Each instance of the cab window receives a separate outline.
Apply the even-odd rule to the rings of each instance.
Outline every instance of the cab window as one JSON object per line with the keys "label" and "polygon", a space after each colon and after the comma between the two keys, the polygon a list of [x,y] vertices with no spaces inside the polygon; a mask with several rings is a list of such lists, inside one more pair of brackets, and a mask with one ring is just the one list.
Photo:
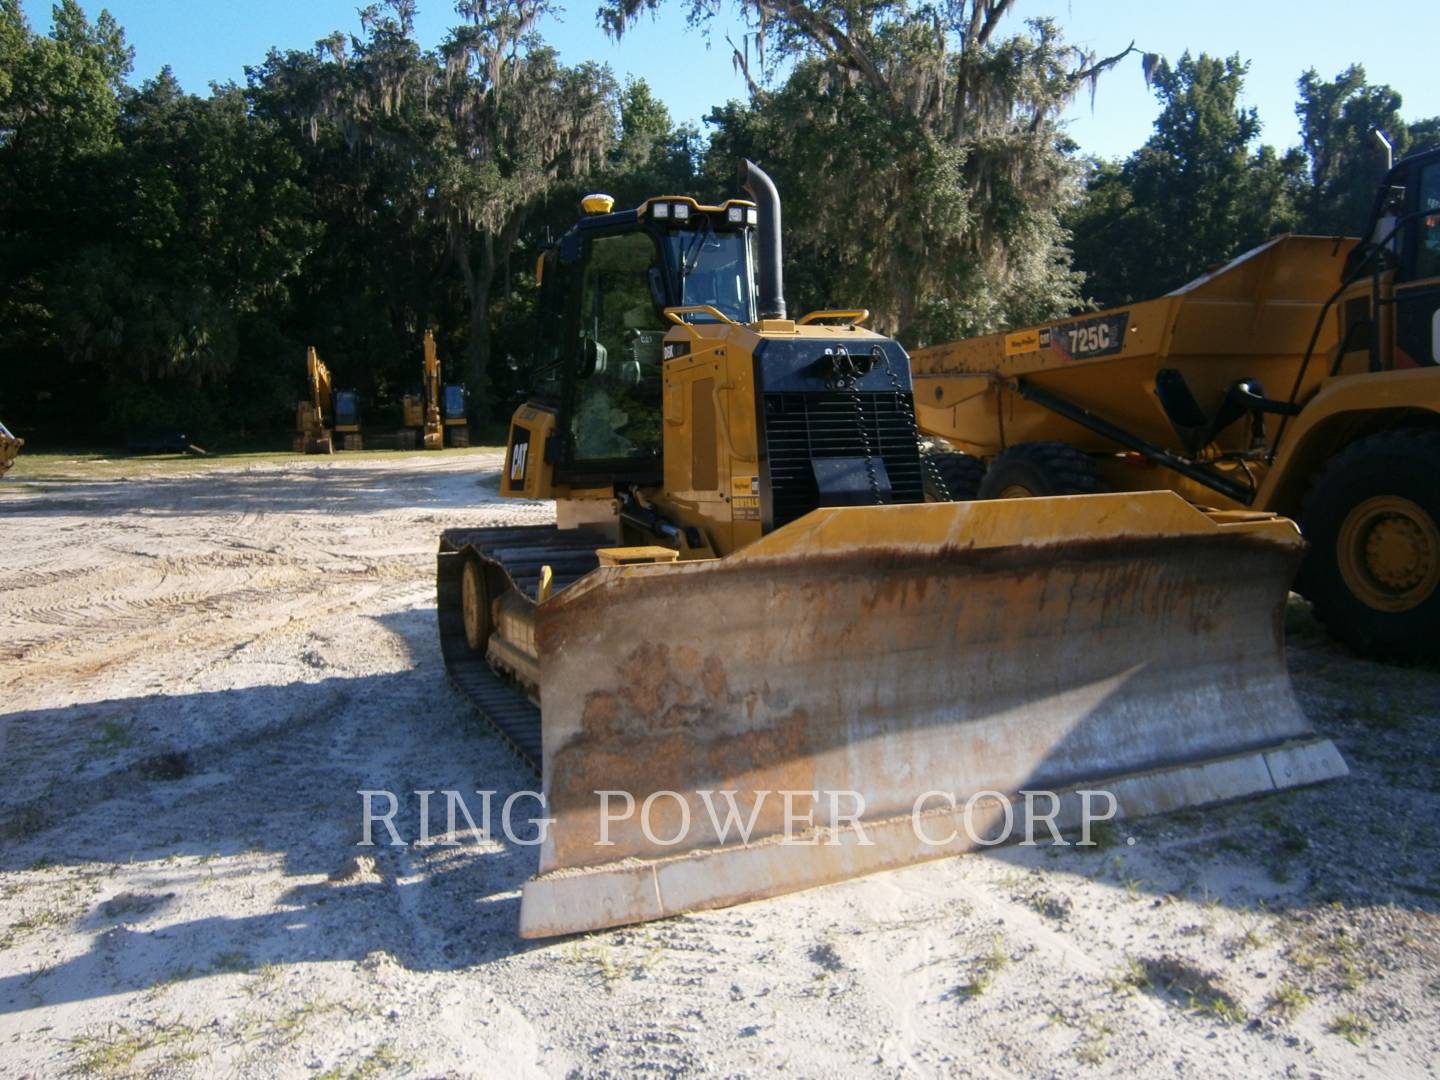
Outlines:
{"label": "cab window", "polygon": [[578,354],[569,426],[575,463],[651,458],[660,455],[662,436],[661,395],[661,356],[665,322],[655,299],[662,281],[658,252],[648,233],[632,233],[591,240],[582,275]]}
{"label": "cab window", "polygon": [[1418,241],[1415,260],[1415,277],[1421,279],[1440,276],[1440,160],[1427,166],[1421,173],[1417,209],[1419,213],[1417,223]]}
{"label": "cab window", "polygon": [[[750,235],[748,230],[716,233],[707,224],[692,231],[672,231],[667,238],[672,250],[672,262],[680,270],[684,305],[708,305],[734,321],[746,324],[754,321],[753,301],[754,285],[751,274]],[[703,315],[690,316],[691,321],[710,321]]]}

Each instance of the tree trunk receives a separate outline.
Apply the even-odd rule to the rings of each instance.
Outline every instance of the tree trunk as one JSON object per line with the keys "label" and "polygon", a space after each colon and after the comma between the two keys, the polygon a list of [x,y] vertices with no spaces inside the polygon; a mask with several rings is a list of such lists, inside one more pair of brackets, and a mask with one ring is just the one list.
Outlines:
{"label": "tree trunk", "polygon": [[483,416],[488,414],[490,338],[489,311],[489,293],[495,270],[493,237],[488,233],[480,233],[475,238],[473,257],[471,243],[465,238],[458,239],[455,248],[455,258],[461,271],[469,304],[466,362],[467,382],[473,409]]}
{"label": "tree trunk", "polygon": [[466,354],[468,384],[473,403],[472,411],[478,410],[481,417],[491,415],[489,366],[491,355],[491,329],[489,319],[490,296],[494,278],[501,268],[502,258],[497,258],[497,251],[502,252],[508,280],[508,259],[529,214],[529,206],[522,205],[514,208],[498,234],[483,230],[455,240],[456,259],[461,270],[469,301],[468,340]]}

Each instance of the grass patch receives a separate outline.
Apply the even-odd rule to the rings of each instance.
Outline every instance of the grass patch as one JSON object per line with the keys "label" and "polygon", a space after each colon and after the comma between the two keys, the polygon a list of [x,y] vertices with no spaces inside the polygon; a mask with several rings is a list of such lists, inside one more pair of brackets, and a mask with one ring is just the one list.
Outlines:
{"label": "grass patch", "polygon": [[161,895],[129,892],[124,892],[116,895],[100,904],[98,910],[99,916],[109,919],[121,918],[128,915],[145,915],[175,896],[171,893]]}
{"label": "grass patch", "polygon": [[1113,1028],[1101,1018],[1091,1016],[1087,1019],[1084,1033],[1075,1047],[1074,1056],[1080,1063],[1092,1066],[1099,1066],[1109,1054],[1108,1038],[1114,1033]]}
{"label": "grass patch", "polygon": [[210,971],[228,973],[249,971],[252,967],[253,963],[249,955],[242,951],[228,951],[218,955],[212,960]]}
{"label": "grass patch", "polygon": [[1073,911],[1073,902],[1069,897],[1040,889],[1030,894],[1026,899],[1030,907],[1041,915],[1059,921],[1065,921]]}
{"label": "grass patch", "polygon": [[1136,991],[1149,989],[1152,983],[1145,964],[1133,958],[1127,958],[1124,964],[1115,972],[1105,977],[1106,984],[1113,993],[1127,995]]}
{"label": "grass patch", "polygon": [[616,961],[613,949],[607,944],[599,942],[574,942],[561,955],[566,962],[589,967],[592,974],[597,975],[608,990],[624,975],[623,967]]}
{"label": "grass patch", "polygon": [[64,921],[64,917],[58,908],[38,908],[22,915],[0,933],[0,949],[8,949],[24,937],[38,930],[59,925]]}
{"label": "grass patch", "polygon": [[402,1071],[411,1064],[410,1060],[399,1054],[392,1042],[386,1042],[381,1044],[362,1059],[349,1071],[337,1066],[318,1074],[316,1080],[370,1080],[374,1077],[391,1074]]}
{"label": "grass patch", "polygon": [[268,1038],[280,1045],[288,1045],[298,1040],[306,1031],[311,1022],[322,1016],[340,1010],[342,1006],[334,1002],[314,1000],[305,1002],[283,1014],[273,1017],[264,1017],[251,1013],[242,1014],[239,1018],[239,1029],[242,1038],[248,1041]]}
{"label": "grass patch", "polygon": [[128,747],[132,744],[133,739],[128,725],[117,721],[106,720],[99,723],[92,738],[92,746],[101,750],[116,750]]}
{"label": "grass patch", "polygon": [[131,1065],[142,1054],[158,1048],[173,1048],[162,1064],[173,1064],[196,1059],[200,1054],[188,1048],[196,1033],[187,1024],[174,1022],[167,1024],[154,1024],[143,1030],[130,1030],[115,1024],[108,1025],[103,1033],[82,1035],[69,1041],[68,1047],[78,1055],[72,1071],[81,1075],[112,1075],[129,1071]]}
{"label": "grass patch", "polygon": [[252,997],[262,994],[273,988],[277,982],[281,973],[281,967],[273,961],[268,961],[252,970],[253,980],[245,986],[245,992]]}
{"label": "grass patch", "polygon": [[1353,1045],[1361,1045],[1373,1032],[1373,1027],[1367,1020],[1352,1012],[1337,1014],[1326,1027],[1327,1032],[1342,1036]]}
{"label": "grass patch", "polygon": [[1266,1005],[1266,1010],[1287,1019],[1292,1019],[1305,1009],[1310,1003],[1311,999],[1299,986],[1287,980],[1283,980],[1270,996]]}
{"label": "grass patch", "polygon": [[1233,957],[1248,951],[1255,951],[1263,948],[1269,944],[1269,940],[1263,932],[1264,926],[1263,920],[1246,927],[1242,932],[1227,942],[1227,956]]}
{"label": "grass patch", "polygon": [[998,973],[1009,965],[1010,959],[1003,935],[998,934],[993,937],[989,951],[975,961],[969,981],[956,987],[954,991],[954,996],[967,1000],[981,996],[992,986]]}
{"label": "grass patch", "polygon": [[823,941],[811,948],[808,955],[810,960],[828,973],[834,973],[842,970],[845,966],[833,944],[828,941]]}
{"label": "grass patch", "polygon": [[[280,465],[306,461],[308,456],[287,450],[243,450],[212,452],[204,456],[178,454],[128,455],[120,450],[42,451],[31,452],[28,448],[22,451],[6,481],[7,487],[20,483],[38,484],[88,480],[93,481],[115,480],[155,475],[160,476],[266,464]],[[404,452],[388,449],[338,451],[332,459],[309,456],[309,461],[324,460],[343,462],[372,459],[393,460],[406,456],[434,458],[434,453],[420,450]],[[503,450],[503,444],[465,448],[447,448],[442,455],[447,458],[465,455],[493,454]]]}
{"label": "grass patch", "polygon": [[1155,959],[1144,959],[1139,962],[1146,980],[1143,988],[1182,1005],[1190,1012],[1209,1016],[1227,1025],[1241,1024],[1248,1019],[1248,1012],[1237,999],[1220,985],[1216,976],[1184,960],[1172,956]]}
{"label": "grass patch", "polygon": [[1090,830],[1090,843],[1086,844],[1083,840],[1077,841],[1074,846],[1081,851],[1088,853],[1104,852],[1114,847],[1119,840],[1119,829],[1115,821],[1104,821],[1092,822]]}
{"label": "grass patch", "polygon": [[1338,990],[1354,992],[1366,984],[1371,973],[1360,964],[1360,945],[1343,926],[1327,931],[1319,927],[1311,926],[1302,931],[1297,940],[1285,950],[1285,957],[1297,970],[1327,978]]}

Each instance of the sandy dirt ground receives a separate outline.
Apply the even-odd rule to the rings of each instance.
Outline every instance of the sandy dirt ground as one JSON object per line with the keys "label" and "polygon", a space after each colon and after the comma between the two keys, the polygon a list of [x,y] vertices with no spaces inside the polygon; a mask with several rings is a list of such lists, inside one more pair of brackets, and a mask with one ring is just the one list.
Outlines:
{"label": "sandy dirt ground", "polygon": [[[0,1075],[483,1076],[1422,1076],[1440,1063],[1440,673],[1355,661],[1322,640],[1292,600],[1291,664],[1304,708],[1346,755],[1354,775],[1321,788],[1116,827],[1099,849],[1017,848],[952,859],[793,896],[581,938],[526,944],[515,937],[519,885],[534,869],[533,849],[496,840],[445,845],[442,816],[431,844],[359,849],[360,789],[527,790],[535,783],[445,683],[436,640],[432,577],[436,535],[444,526],[547,521],[551,506],[498,502],[496,453],[296,460],[26,483],[21,468],[0,490]],[[413,799],[398,818],[406,837],[417,834]]]}

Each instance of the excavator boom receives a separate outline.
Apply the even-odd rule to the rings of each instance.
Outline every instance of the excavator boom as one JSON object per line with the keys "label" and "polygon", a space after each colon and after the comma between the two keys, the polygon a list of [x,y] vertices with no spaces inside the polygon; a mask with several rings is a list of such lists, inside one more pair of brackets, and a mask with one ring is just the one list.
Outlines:
{"label": "excavator boom", "polygon": [[334,423],[333,388],[328,368],[320,359],[315,348],[311,346],[306,351],[306,383],[308,391],[307,399],[297,403],[296,412],[295,451],[307,453],[333,453],[334,448],[332,428]]}

